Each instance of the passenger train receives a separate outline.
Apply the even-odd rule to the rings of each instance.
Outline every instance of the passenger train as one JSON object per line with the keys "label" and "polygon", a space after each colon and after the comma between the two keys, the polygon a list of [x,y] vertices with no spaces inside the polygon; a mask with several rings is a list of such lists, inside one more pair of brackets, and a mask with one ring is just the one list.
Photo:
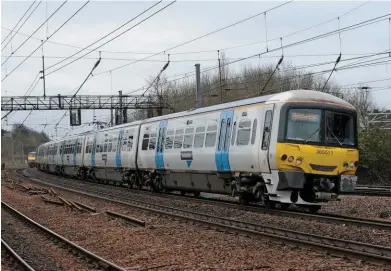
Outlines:
{"label": "passenger train", "polygon": [[192,193],[197,196],[202,192],[238,196],[243,205],[249,202],[260,202],[271,208],[276,205],[285,208],[293,204],[306,207],[315,212],[329,201],[336,200],[340,192],[353,192],[357,181],[355,174],[358,164],[357,117],[355,108],[344,100],[329,94],[312,90],[293,90],[285,92],[227,103],[137,121],[81,135],[77,135],[46,143],[37,148],[37,166],[39,170],[96,182],[124,184],[132,188],[148,187],[157,192],[168,191],[179,191],[183,194]]}
{"label": "passenger train", "polygon": [[29,152],[27,158],[28,162],[28,166],[31,168],[35,167],[36,165],[36,152]]}

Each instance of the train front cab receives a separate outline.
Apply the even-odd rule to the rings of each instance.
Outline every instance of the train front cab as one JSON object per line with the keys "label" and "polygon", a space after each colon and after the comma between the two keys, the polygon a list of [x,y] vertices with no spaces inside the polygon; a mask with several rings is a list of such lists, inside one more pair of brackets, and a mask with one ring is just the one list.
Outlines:
{"label": "train front cab", "polygon": [[31,168],[36,167],[36,152],[30,152],[28,155],[27,159],[28,161],[28,166]]}
{"label": "train front cab", "polygon": [[277,139],[275,143],[275,170],[271,170],[271,174],[265,178],[270,200],[285,203],[293,203],[299,205],[312,205],[316,210],[329,201],[336,200],[340,192],[353,192],[357,181],[355,174],[358,165],[357,118],[356,112],[353,107],[337,104],[317,102],[293,102],[280,105]]}

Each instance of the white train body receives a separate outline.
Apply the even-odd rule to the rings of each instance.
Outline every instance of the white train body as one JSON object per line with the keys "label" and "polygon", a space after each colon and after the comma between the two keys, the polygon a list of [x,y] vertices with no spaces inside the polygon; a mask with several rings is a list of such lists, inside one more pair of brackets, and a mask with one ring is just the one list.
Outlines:
{"label": "white train body", "polygon": [[170,190],[199,193],[204,192],[239,195],[243,201],[261,201],[265,203],[280,203],[319,206],[330,200],[335,199],[338,193],[353,190],[356,181],[355,172],[358,163],[356,113],[354,107],[342,100],[329,94],[308,90],[294,90],[277,94],[217,105],[153,118],[104,129],[94,132],[47,143],[38,147],[37,154],[38,168],[56,173],[79,177],[83,179],[90,178],[95,181],[127,183],[131,186],[149,185],[156,190]]}

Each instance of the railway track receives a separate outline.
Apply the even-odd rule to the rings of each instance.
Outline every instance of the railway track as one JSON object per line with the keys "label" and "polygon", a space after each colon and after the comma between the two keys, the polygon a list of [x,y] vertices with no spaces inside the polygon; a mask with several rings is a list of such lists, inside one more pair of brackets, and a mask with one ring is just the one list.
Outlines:
{"label": "railway track", "polygon": [[[17,269],[15,267],[16,264],[21,270],[32,271],[36,271],[19,255],[2,239],[1,240],[1,241],[2,261],[3,260],[12,262],[8,265],[13,269]],[[12,258],[12,260],[9,259]]]}
{"label": "railway track", "polygon": [[389,186],[359,186],[355,188],[354,195],[374,196],[382,196],[391,197],[391,187]]}
{"label": "railway track", "polygon": [[[69,251],[73,253],[73,257],[83,257],[88,259],[85,262],[89,267],[94,266],[95,271],[96,270],[125,271],[125,269],[109,261],[104,259],[97,255],[81,247],[47,228],[38,223],[20,212],[6,203],[1,200],[1,205],[2,211],[5,211],[13,217],[19,220],[24,222],[38,230],[49,240],[47,241],[52,243],[52,239],[57,241],[55,242],[58,246],[67,247]],[[29,270],[34,270],[33,268]],[[2,245],[3,247],[3,240]]]}
{"label": "railway track", "polygon": [[[69,187],[62,187],[58,185],[48,184],[47,185],[53,186],[83,195],[92,197],[124,205],[144,211],[167,217],[175,217],[192,223],[196,223],[208,226],[210,228],[253,236],[261,236],[279,242],[286,243],[319,249],[334,254],[380,262],[385,263],[391,263],[391,247],[385,247],[376,245],[344,240],[296,231],[254,223],[250,223],[202,213],[170,207],[149,202],[139,201],[128,198],[114,198],[112,194],[107,193],[96,190],[81,189],[78,186],[77,190]],[[36,178],[31,180],[46,184]]]}
{"label": "railway track", "polygon": [[[269,209],[262,207],[264,206],[256,205],[244,206],[235,202],[209,198],[200,198],[189,196],[184,196],[177,194],[170,194],[172,193],[165,194],[153,193],[143,190],[131,190],[113,186],[111,187],[122,194],[120,195],[110,195],[118,199],[127,199],[129,194],[128,193],[134,193],[165,198],[180,199],[203,204],[208,204],[231,208],[239,209],[245,211],[274,215],[318,221],[336,224],[354,225],[355,226],[374,228],[391,231],[391,222],[366,219],[333,214],[328,214],[322,213],[314,214],[291,210]],[[41,179],[31,178],[32,176],[25,170],[19,170],[19,173],[33,181],[39,182],[42,184],[47,184],[56,187],[61,188],[65,187],[53,182],[49,178]],[[100,187],[104,188],[108,186],[95,183],[88,183],[90,187]],[[70,189],[75,188],[74,184],[78,184],[80,183],[72,179],[67,179],[72,182]],[[79,185],[76,190],[86,190]]]}

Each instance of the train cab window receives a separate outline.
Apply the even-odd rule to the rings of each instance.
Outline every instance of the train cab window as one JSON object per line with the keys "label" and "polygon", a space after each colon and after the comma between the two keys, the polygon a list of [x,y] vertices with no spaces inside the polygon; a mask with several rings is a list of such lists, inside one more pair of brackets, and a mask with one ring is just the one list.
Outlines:
{"label": "train cab window", "polygon": [[269,145],[271,132],[272,124],[272,110],[268,110],[267,112],[266,110],[265,118],[264,129],[262,141],[262,148],[263,150],[267,150]]}
{"label": "train cab window", "polygon": [[250,139],[251,125],[251,121],[249,120],[244,120],[240,121],[238,126],[237,141],[237,145],[240,146],[244,146],[249,144]]}
{"label": "train cab window", "polygon": [[324,141],[326,144],[341,145],[356,146],[355,137],[355,127],[354,123],[355,123],[354,117],[350,114],[349,114],[327,110],[325,112],[325,134]]}
{"label": "train cab window", "polygon": [[256,133],[257,129],[257,119],[254,119],[253,124],[251,139],[251,144],[254,144],[255,142]]}
{"label": "train cab window", "polygon": [[184,136],[183,134],[184,130],[182,129],[177,129],[175,134],[174,141],[174,148],[182,148],[183,140]]}
{"label": "train cab window", "polygon": [[142,146],[142,150],[147,150],[148,148],[149,137],[149,133],[145,133],[143,137]]}
{"label": "train cab window", "polygon": [[173,143],[174,130],[167,130],[167,134],[165,142],[165,149],[172,149]]}
{"label": "train cab window", "polygon": [[207,130],[205,143],[205,147],[214,147],[216,143],[217,127],[217,125],[211,125],[207,127]]}

